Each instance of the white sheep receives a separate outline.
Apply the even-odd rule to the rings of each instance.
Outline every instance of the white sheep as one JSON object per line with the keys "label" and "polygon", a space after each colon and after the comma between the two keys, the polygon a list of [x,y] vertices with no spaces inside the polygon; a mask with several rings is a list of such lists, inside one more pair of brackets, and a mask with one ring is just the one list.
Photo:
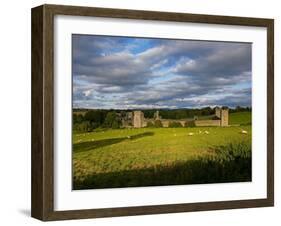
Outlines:
{"label": "white sheep", "polygon": [[209,134],[209,132],[208,131],[204,131],[205,134]]}
{"label": "white sheep", "polygon": [[241,133],[243,134],[247,134],[248,132],[244,130],[242,130]]}
{"label": "white sheep", "polygon": [[131,139],[131,136],[127,136],[128,139]]}
{"label": "white sheep", "polygon": [[193,136],[195,134],[191,132],[187,134],[190,136]]}

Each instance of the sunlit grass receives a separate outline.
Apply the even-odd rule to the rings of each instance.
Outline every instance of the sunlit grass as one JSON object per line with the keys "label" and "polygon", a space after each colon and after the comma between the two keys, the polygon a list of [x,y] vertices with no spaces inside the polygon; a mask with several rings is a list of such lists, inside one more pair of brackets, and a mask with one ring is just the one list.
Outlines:
{"label": "sunlit grass", "polygon": [[229,124],[232,125],[238,124],[239,125],[251,125],[251,119],[252,121],[251,112],[238,112],[236,113],[231,113],[229,116]]}
{"label": "sunlit grass", "polygon": [[[240,127],[206,127],[184,128],[152,128],[130,129],[102,130],[95,132],[80,134],[73,134],[73,164],[74,188],[78,189],[83,188],[117,187],[136,186],[144,186],[155,185],[156,181],[159,185],[172,184],[218,182],[223,179],[215,178],[227,162],[233,172],[235,172],[235,161],[238,161],[236,165],[238,171],[239,165],[245,165],[245,159],[249,160],[251,152],[251,126],[242,126]],[[250,168],[245,167],[247,172],[241,172],[241,176],[233,174],[232,181],[241,180],[250,179]],[[206,180],[205,176],[214,169],[216,169],[213,177]],[[242,152],[243,146],[249,155],[243,157]],[[206,160],[204,166],[199,167],[204,158]],[[246,134],[241,134],[242,129],[248,132]],[[231,181],[229,174],[225,181]],[[223,165],[217,164],[221,161],[225,161]],[[202,169],[206,170],[206,166],[209,170],[201,173]],[[243,161],[243,164],[239,161],[240,156]],[[194,168],[191,174],[191,164]],[[229,158],[226,162],[225,156]],[[160,175],[163,173],[171,175]],[[233,153],[238,156],[233,157]]]}

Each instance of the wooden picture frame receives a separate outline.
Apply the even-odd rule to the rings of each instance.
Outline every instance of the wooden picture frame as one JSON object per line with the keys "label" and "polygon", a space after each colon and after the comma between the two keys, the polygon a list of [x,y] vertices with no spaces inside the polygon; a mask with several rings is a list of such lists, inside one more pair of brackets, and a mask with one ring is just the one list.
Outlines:
{"label": "wooden picture frame", "polygon": [[[45,221],[56,220],[125,216],[132,215],[155,214],[182,212],[243,208],[273,206],[274,204],[274,19],[269,19],[238,17],[176,13],[143,11],[117,9],[84,7],[53,5],[43,5],[32,9],[32,123],[32,194],[31,211],[32,217]],[[135,19],[146,20],[199,23],[225,25],[233,25],[263,27],[267,28],[267,198],[261,199],[191,203],[183,203],[164,205],[145,206],[114,208],[86,209],[81,209],[65,211],[54,211],[54,155],[53,150],[54,140],[53,136],[54,122],[54,31],[54,15],[62,15]]]}

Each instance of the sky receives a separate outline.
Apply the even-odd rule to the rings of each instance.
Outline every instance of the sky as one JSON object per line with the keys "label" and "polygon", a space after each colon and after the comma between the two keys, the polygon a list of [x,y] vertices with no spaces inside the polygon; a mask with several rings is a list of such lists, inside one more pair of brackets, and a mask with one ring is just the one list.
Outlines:
{"label": "sky", "polygon": [[86,35],[72,34],[72,63],[73,85],[73,108],[104,109],[145,109],[166,108],[170,109],[185,108],[196,108],[222,106],[234,107],[239,106],[251,106],[252,47],[250,43],[218,42],[204,41],[125,37]]}

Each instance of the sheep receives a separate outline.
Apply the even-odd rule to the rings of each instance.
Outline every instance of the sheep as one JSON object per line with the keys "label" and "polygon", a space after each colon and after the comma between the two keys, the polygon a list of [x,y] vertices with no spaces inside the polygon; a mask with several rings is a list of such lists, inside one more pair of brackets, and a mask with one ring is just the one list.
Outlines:
{"label": "sheep", "polygon": [[208,131],[204,131],[205,134],[209,134],[209,132]]}
{"label": "sheep", "polygon": [[131,139],[131,136],[127,136],[128,139]]}
{"label": "sheep", "polygon": [[203,131],[199,130],[199,134],[203,133],[201,132]]}
{"label": "sheep", "polygon": [[191,132],[187,134],[190,136],[193,136],[195,134]]}
{"label": "sheep", "polygon": [[95,139],[91,139],[91,141],[95,141]]}
{"label": "sheep", "polygon": [[248,132],[244,130],[242,130],[241,133],[243,134],[247,134]]}

